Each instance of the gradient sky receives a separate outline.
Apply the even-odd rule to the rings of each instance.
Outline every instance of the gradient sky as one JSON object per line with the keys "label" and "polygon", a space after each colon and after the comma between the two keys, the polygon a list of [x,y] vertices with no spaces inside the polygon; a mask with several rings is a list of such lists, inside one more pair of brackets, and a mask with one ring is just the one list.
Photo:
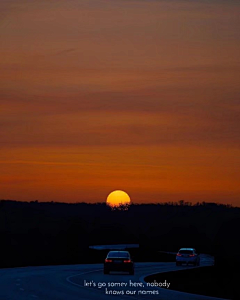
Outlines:
{"label": "gradient sky", "polygon": [[0,0],[0,199],[76,202],[103,202],[111,191],[119,189],[126,191],[134,203],[177,201],[183,199],[194,203],[198,201],[225,203],[240,206],[240,4],[239,0],[87,0]]}

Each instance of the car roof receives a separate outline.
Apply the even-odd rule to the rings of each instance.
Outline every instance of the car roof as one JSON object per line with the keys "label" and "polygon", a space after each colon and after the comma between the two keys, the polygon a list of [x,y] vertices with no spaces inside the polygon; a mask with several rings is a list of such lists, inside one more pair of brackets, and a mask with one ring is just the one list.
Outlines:
{"label": "car roof", "polygon": [[110,256],[117,257],[126,257],[130,256],[130,253],[127,251],[110,251],[107,256],[110,257]]}
{"label": "car roof", "polygon": [[180,248],[179,251],[182,250],[188,250],[195,251],[195,248]]}

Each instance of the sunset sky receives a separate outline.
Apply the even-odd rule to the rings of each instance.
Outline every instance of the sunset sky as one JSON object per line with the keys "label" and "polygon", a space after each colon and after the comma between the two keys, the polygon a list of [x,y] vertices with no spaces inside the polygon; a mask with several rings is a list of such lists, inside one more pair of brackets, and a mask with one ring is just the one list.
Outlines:
{"label": "sunset sky", "polygon": [[240,206],[240,0],[55,0],[1,0],[0,6],[0,199],[31,200],[69,202],[104,202],[111,191],[120,189],[128,193],[134,203],[162,202],[184,200],[194,202],[200,201],[224,203]]}

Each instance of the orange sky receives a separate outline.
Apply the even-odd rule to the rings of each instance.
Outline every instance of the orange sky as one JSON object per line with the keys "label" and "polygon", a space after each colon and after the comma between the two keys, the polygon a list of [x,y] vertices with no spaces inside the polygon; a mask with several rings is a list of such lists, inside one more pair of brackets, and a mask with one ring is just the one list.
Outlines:
{"label": "orange sky", "polygon": [[21,0],[0,1],[0,87],[0,199],[78,202],[103,202],[111,191],[118,189],[126,191],[134,202],[159,202],[184,200],[194,202],[198,201],[226,203],[240,206],[240,56],[240,2],[232,0],[197,1],[183,0],[113,0],[60,0],[44,1]]}

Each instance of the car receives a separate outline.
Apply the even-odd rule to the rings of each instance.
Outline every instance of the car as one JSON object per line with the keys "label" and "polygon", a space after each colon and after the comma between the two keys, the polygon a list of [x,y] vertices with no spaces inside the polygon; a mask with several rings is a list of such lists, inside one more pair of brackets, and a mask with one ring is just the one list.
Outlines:
{"label": "car", "polygon": [[104,274],[108,274],[112,271],[120,271],[127,272],[132,275],[134,274],[134,263],[131,258],[130,253],[127,251],[110,251],[107,255],[107,256],[104,262]]}
{"label": "car", "polygon": [[176,255],[176,265],[178,266],[184,264],[184,263],[188,265],[188,264],[192,264],[196,266],[199,266],[200,262],[200,256],[199,256],[194,248],[181,248]]}

